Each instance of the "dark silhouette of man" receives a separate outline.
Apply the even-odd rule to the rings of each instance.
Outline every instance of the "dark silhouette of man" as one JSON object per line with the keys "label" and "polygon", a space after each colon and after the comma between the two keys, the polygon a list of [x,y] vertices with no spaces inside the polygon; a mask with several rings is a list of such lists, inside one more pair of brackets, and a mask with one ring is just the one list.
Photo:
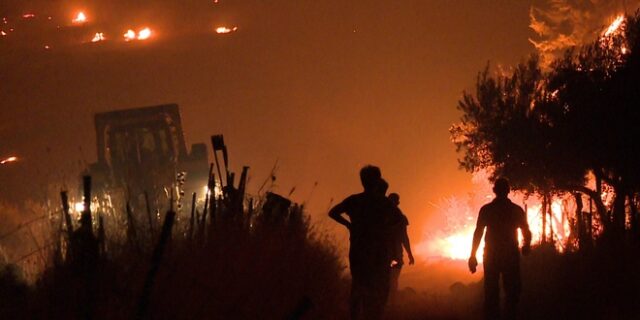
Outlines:
{"label": "dark silhouette of man", "polygon": [[390,283],[390,299],[392,304],[398,289],[398,282],[401,271],[404,264],[403,253],[403,247],[407,253],[410,265],[414,265],[415,261],[411,249],[410,242],[407,231],[407,227],[409,224],[408,220],[399,207],[400,201],[400,196],[396,193],[390,193],[388,198],[394,206],[394,223],[391,244],[391,260]]}
{"label": "dark silhouette of man", "polygon": [[[373,166],[364,166],[360,172],[360,178],[365,192],[349,196],[330,210],[329,215],[332,219],[345,226],[350,232],[350,242],[349,259],[352,282],[350,302],[351,319],[359,319],[362,314],[362,319],[378,319],[382,317],[389,289],[389,264],[390,258],[389,245],[390,226],[392,222],[393,206],[385,195],[384,182],[381,177],[380,168]],[[347,215],[349,219],[344,218],[343,214]]]}
{"label": "dark silhouette of man", "polygon": [[468,264],[470,272],[475,274],[478,263],[476,259],[476,253],[486,229],[484,260],[484,281],[485,301],[484,305],[485,319],[500,319],[499,280],[501,274],[506,295],[506,319],[516,319],[516,309],[521,289],[520,268],[520,256],[517,229],[521,230],[524,240],[522,251],[523,255],[527,255],[530,251],[531,235],[526,215],[523,209],[509,200],[508,196],[510,189],[509,183],[505,178],[500,178],[495,181],[493,189],[496,196],[494,200],[481,208],[473,238],[472,249]]}

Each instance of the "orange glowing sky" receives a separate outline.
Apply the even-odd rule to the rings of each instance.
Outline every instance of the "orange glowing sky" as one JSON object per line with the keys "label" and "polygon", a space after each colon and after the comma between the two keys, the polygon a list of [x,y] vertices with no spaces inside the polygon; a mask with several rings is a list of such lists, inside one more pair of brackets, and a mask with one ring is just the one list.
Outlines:
{"label": "orange glowing sky", "polygon": [[[448,127],[460,117],[455,105],[463,90],[472,88],[476,74],[488,64],[513,65],[535,49],[529,41],[529,1],[309,1],[219,1],[189,1],[161,5],[156,2],[97,1],[92,5],[75,1],[62,1],[57,8],[48,1],[10,1],[0,6],[2,16],[14,16],[44,8],[68,20],[80,7],[87,16],[87,36],[71,34],[63,46],[44,51],[40,42],[58,37],[19,21],[22,40],[0,38],[0,156],[16,154],[22,159],[17,165],[0,169],[0,196],[4,201],[23,198],[44,183],[58,180],[76,184],[78,171],[96,158],[92,116],[95,112],[173,102],[180,104],[188,143],[209,141],[210,134],[224,133],[233,169],[239,170],[243,164],[251,167],[250,189],[257,189],[278,159],[277,191],[286,195],[295,186],[294,201],[307,201],[314,216],[321,217],[329,207],[331,197],[338,200],[361,189],[356,172],[366,163],[380,165],[392,191],[401,194],[401,206],[411,221],[411,237],[418,239],[439,200],[453,194],[464,194],[472,189],[471,176],[458,169],[455,150],[449,139]],[[122,40],[126,30],[152,29],[150,40],[126,45],[108,39]],[[221,37],[214,32],[218,26],[238,27],[236,31]],[[105,41],[90,43],[97,32],[104,33]],[[310,192],[317,180],[317,190]]]}

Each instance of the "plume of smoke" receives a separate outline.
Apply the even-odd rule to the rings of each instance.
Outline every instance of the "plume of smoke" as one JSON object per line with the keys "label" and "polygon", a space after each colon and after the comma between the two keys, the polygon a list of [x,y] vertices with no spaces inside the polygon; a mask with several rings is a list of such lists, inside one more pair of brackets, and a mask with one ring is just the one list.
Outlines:
{"label": "plume of smoke", "polygon": [[547,68],[553,60],[563,54],[567,49],[588,43],[596,39],[602,30],[614,20],[617,15],[634,12],[640,8],[640,0],[539,0],[534,2],[530,9],[530,27],[535,33],[537,37],[529,39],[541,56],[541,64]]}

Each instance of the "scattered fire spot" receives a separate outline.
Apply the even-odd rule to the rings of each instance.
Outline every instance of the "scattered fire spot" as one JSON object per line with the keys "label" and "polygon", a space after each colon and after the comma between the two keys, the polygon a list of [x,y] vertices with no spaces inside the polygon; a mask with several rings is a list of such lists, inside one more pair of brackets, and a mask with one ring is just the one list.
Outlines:
{"label": "scattered fire spot", "polygon": [[136,32],[131,29],[128,29],[124,35],[125,41],[131,41],[136,39]]}
{"label": "scattered fire spot", "polygon": [[85,24],[83,23],[87,22],[87,18],[84,12],[81,11],[76,14],[75,18],[72,19],[72,23],[75,24]]}
{"label": "scattered fire spot", "polygon": [[148,27],[139,31],[138,34],[137,39],[140,40],[144,40],[148,39],[151,35],[151,31]]}
{"label": "scattered fire spot", "polygon": [[14,162],[18,161],[18,158],[15,156],[11,156],[2,160],[0,160],[0,165],[3,165],[7,163]]}
{"label": "scattered fire spot", "polygon": [[221,26],[216,28],[216,33],[221,34],[225,34],[229,33],[234,32],[239,28],[237,27],[229,28],[225,26]]}
{"label": "scattered fire spot", "polygon": [[95,33],[94,37],[92,38],[91,42],[97,42],[106,40],[106,38],[102,32],[97,32],[99,33]]}
{"label": "scattered fire spot", "polygon": [[152,30],[148,27],[144,27],[146,28],[140,29],[137,33],[132,29],[128,29],[124,35],[125,42],[126,41],[141,40],[145,40],[149,39],[152,35]]}

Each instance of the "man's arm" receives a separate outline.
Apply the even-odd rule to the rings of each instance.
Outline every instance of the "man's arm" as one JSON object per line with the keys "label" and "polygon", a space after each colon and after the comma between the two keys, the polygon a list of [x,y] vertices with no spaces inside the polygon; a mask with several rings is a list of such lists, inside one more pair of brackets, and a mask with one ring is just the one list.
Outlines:
{"label": "man's arm", "polygon": [[476,228],[474,232],[472,246],[471,254],[468,263],[469,269],[471,273],[475,273],[478,264],[476,256],[480,243],[484,234],[484,229],[485,231],[486,224],[484,220],[484,215],[482,210],[481,210],[478,217]]}
{"label": "man's arm", "polygon": [[403,226],[402,244],[406,251],[409,259],[409,264],[412,265],[416,262],[415,261],[411,250],[410,241],[408,235],[406,226]]}
{"label": "man's arm", "polygon": [[477,225],[473,235],[473,240],[471,253],[471,257],[476,257],[477,251],[479,247],[481,241],[484,234],[484,226]]}
{"label": "man's arm", "polygon": [[530,248],[532,236],[528,223],[526,214],[523,209],[521,212],[521,222],[519,227],[520,227],[524,242],[523,244],[522,251],[523,254],[527,256],[530,251]]}
{"label": "man's arm", "polygon": [[330,210],[328,216],[340,224],[344,225],[347,229],[351,230],[351,222],[343,217],[342,214],[346,212],[347,210],[346,206],[343,201],[335,206]]}

